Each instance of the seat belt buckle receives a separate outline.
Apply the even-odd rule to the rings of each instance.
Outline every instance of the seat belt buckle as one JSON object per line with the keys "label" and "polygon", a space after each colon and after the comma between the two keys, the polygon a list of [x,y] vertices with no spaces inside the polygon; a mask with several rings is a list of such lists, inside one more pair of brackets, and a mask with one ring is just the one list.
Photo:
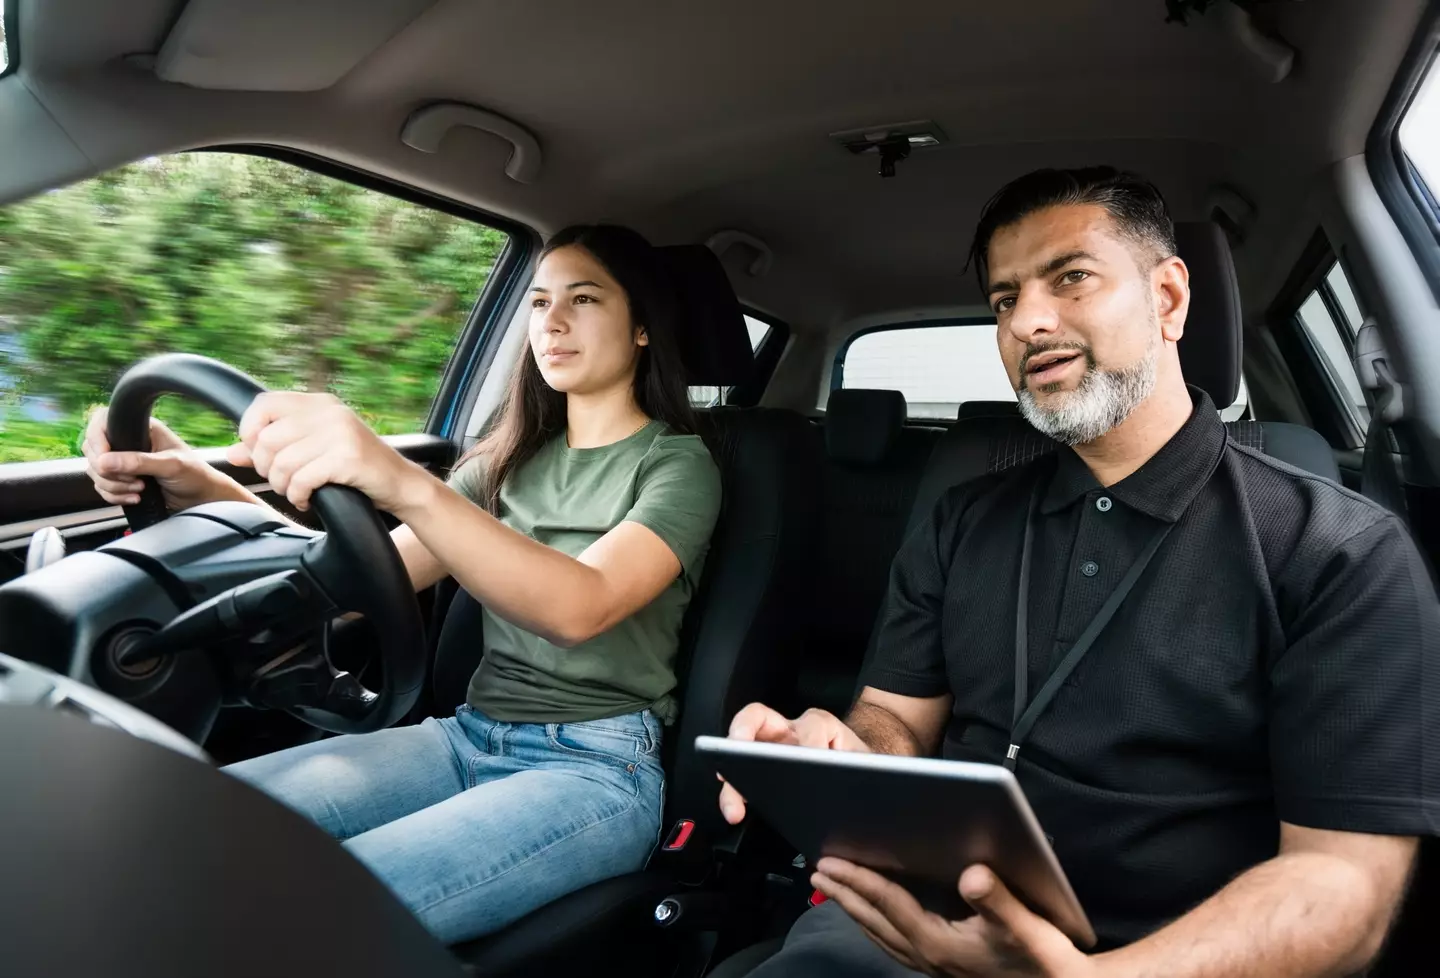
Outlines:
{"label": "seat belt buckle", "polygon": [[811,907],[817,907],[828,901],[828,897],[816,888],[809,898],[808,902]]}
{"label": "seat belt buckle", "polygon": [[673,852],[683,850],[694,830],[695,824],[693,820],[685,819],[680,819],[674,825],[666,841],[662,846],[662,851]]}

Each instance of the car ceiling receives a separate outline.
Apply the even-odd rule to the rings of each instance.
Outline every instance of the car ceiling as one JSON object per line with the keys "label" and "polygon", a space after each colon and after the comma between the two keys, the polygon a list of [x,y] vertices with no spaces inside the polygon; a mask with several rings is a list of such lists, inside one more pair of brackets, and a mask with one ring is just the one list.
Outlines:
{"label": "car ceiling", "polygon": [[[154,153],[225,144],[270,144],[307,151],[517,219],[543,233],[575,220],[610,219],[635,224],[659,242],[702,241],[721,228],[742,230],[765,240],[775,255],[768,275],[750,278],[741,252],[729,264],[742,298],[807,330],[905,310],[977,303],[979,290],[963,269],[971,229],[982,202],[1005,180],[1037,166],[1109,162],[1138,169],[1158,182],[1180,220],[1204,217],[1215,186],[1232,186],[1258,205],[1258,218],[1236,256],[1249,310],[1261,309],[1314,229],[1305,200],[1328,164],[1358,153],[1425,5],[1423,0],[1276,0],[1261,7],[1267,26],[1299,52],[1289,78],[1272,84],[1214,11],[1184,26],[1165,23],[1164,0],[1036,0],[1008,3],[729,0],[720,4],[481,0],[311,0],[300,14],[288,0],[157,2],[153,0],[18,0],[13,26],[20,72],[0,82],[0,142],[7,145],[0,199],[12,199]],[[398,135],[411,112],[437,100],[461,101],[500,113],[534,132],[544,151],[539,179],[524,185],[504,175],[510,145],[478,130],[455,129],[432,155],[404,146]],[[949,140],[901,162],[893,180],[878,177],[876,157],[850,155],[828,133],[915,119],[932,120]],[[182,75],[225,90],[160,81],[150,55],[178,50]],[[165,42],[179,24],[186,44]]]}

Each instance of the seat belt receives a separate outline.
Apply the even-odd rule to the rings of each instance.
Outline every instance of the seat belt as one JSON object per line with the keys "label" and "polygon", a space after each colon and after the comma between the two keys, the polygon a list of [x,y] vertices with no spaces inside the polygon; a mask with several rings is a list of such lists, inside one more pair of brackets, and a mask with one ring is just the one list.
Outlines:
{"label": "seat belt", "polygon": [[1391,368],[1377,327],[1373,319],[1367,317],[1356,337],[1354,363],[1360,385],[1372,393],[1374,404],[1363,450],[1361,474],[1361,493],[1384,507],[1406,522],[1408,509],[1402,473],[1392,451],[1392,426],[1404,416],[1404,402],[1402,389]]}

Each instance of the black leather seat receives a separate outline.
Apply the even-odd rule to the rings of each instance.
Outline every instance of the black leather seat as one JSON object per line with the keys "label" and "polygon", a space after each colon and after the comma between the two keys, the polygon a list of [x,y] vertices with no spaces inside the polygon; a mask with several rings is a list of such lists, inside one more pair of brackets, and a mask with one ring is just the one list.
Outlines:
{"label": "black leather seat", "polygon": [[907,401],[898,390],[843,389],[832,392],[826,408],[823,431],[826,459],[823,495],[822,562],[818,572],[817,618],[797,680],[795,700],[775,705],[792,710],[816,706],[841,714],[849,707],[854,675],[858,673],[875,615],[887,588],[890,562],[902,540],[920,478],[943,428],[906,425]]}
{"label": "black leather seat", "polygon": [[[698,735],[724,733],[733,714],[749,701],[775,699],[794,684],[795,667],[810,622],[818,523],[816,508],[822,462],[813,424],[794,412],[761,408],[720,408],[701,413],[703,429],[722,471],[725,498],[702,580],[683,627],[679,667],[681,714],[677,726],[667,730],[664,748],[667,784],[665,836],[681,819],[694,822],[683,849],[657,850],[647,870],[592,885],[552,903],[502,931],[452,949],[476,974],[640,973],[667,949],[652,916],[657,902],[674,891],[706,885],[715,875],[715,847],[733,834],[718,813],[714,772],[694,758],[692,743]],[[702,246],[665,249],[680,288],[684,313],[682,351],[691,385],[727,387],[747,381],[754,360],[741,310],[721,264]],[[452,684],[474,667],[478,632],[478,606],[462,592],[447,615],[438,655]],[[463,697],[463,686],[451,686],[449,703]]]}

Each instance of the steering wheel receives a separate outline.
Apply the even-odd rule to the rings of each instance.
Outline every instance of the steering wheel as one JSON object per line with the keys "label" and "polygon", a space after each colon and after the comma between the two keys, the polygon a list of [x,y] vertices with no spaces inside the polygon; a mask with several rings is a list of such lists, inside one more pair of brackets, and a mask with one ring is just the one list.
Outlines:
{"label": "steering wheel", "polygon": [[[152,663],[210,648],[224,687],[251,705],[283,708],[316,727],[339,733],[369,732],[394,724],[413,707],[424,679],[426,647],[419,605],[403,563],[371,500],[353,488],[329,484],[314,492],[312,506],[326,532],[316,535],[278,520],[268,508],[235,502],[206,504],[169,519],[159,485],[147,476],[139,505],[124,508],[133,534],[104,549],[153,574],[184,610],[157,632],[113,640],[112,657],[120,666]],[[241,371],[210,358],[173,353],[148,359],[132,367],[118,382],[109,407],[108,438],[114,451],[148,451],[151,409],[160,396],[175,393],[206,405],[236,423],[264,387]],[[295,635],[328,625],[341,612],[361,612],[378,635],[383,679],[374,692],[353,676],[335,669],[324,652],[308,657],[296,654]],[[188,521],[184,535],[170,525]],[[64,560],[46,572],[64,571]]]}

